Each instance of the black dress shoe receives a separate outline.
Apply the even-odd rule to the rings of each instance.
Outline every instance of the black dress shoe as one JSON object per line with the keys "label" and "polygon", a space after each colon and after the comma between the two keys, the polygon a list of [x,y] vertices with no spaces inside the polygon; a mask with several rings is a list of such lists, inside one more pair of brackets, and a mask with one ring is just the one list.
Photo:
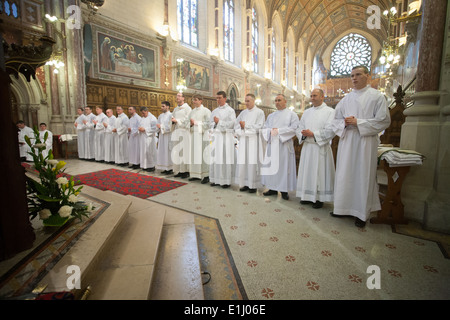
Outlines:
{"label": "black dress shoe", "polygon": [[218,185],[214,183],[210,183],[210,186],[215,187],[213,186],[217,186]]}
{"label": "black dress shoe", "polygon": [[166,174],[172,174],[173,172],[173,170],[168,170],[167,169]]}
{"label": "black dress shoe", "polygon": [[240,187],[239,191],[244,192],[249,190],[249,187],[247,186],[245,186],[241,188]]}
{"label": "black dress shoe", "polygon": [[181,177],[183,173],[180,172],[175,175],[173,176],[176,178]]}
{"label": "black dress shoe", "polygon": [[323,202],[317,201],[311,206],[316,209],[324,207],[323,206]]}
{"label": "black dress shoe", "polygon": [[366,224],[366,222],[359,219],[360,218],[355,218],[355,226],[359,227],[360,228],[364,228]]}
{"label": "black dress shoe", "polygon": [[183,178],[188,178],[190,176],[189,172],[184,172],[181,176],[181,178],[185,179]]}
{"label": "black dress shoe", "polygon": [[344,216],[341,215],[337,215],[332,212],[330,212],[330,216],[337,218],[340,218]]}
{"label": "black dress shoe", "polygon": [[349,217],[353,217],[350,215],[337,215],[332,212],[330,212],[330,215],[333,217],[338,218]]}
{"label": "black dress shoe", "polygon": [[248,192],[251,193],[256,193],[257,189],[255,188],[251,189],[250,188]]}
{"label": "black dress shoe", "polygon": [[308,201],[302,200],[301,199],[300,204],[304,205],[313,204],[313,202],[312,201]]}
{"label": "black dress shoe", "polygon": [[209,177],[204,177],[201,182],[201,184],[205,184],[209,182]]}
{"label": "black dress shoe", "polygon": [[277,195],[278,193],[277,191],[273,190],[268,190],[268,191],[263,193],[264,196]]}
{"label": "black dress shoe", "polygon": [[155,171],[155,167],[150,168],[144,169],[145,171],[150,172],[154,172]]}
{"label": "black dress shoe", "polygon": [[281,192],[283,200],[284,199],[285,200],[289,200],[289,196],[287,192]]}
{"label": "black dress shoe", "polygon": [[225,188],[229,188],[231,186],[227,184],[228,185],[221,185],[221,187],[225,189]]}
{"label": "black dress shoe", "polygon": [[201,179],[193,177],[191,178],[189,178],[188,181],[192,181],[199,180]]}

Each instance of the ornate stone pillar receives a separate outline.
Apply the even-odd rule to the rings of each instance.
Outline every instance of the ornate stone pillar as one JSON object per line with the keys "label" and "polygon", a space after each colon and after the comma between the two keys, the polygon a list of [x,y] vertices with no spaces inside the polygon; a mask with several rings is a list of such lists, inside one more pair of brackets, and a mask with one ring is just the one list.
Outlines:
{"label": "ornate stone pillar", "polygon": [[[50,125],[51,129],[54,134],[59,134],[63,133],[63,122],[61,113],[61,109],[59,95],[60,97],[58,82],[58,75],[53,72],[55,68],[52,66],[48,66],[49,74],[49,85],[50,91],[49,93],[51,106],[51,110]],[[45,12],[53,16],[57,16],[57,5],[56,0],[45,0],[44,7]],[[50,22],[46,22],[47,35],[55,40],[54,50],[58,50],[60,47],[60,40],[57,35],[53,30],[53,26]]]}
{"label": "ornate stone pillar", "polygon": [[402,195],[405,205],[405,214],[407,218],[422,222],[425,229],[450,233],[450,189],[443,190],[439,185],[449,185],[449,176],[439,176],[443,171],[448,173],[448,148],[444,143],[448,143],[449,117],[444,114],[448,108],[443,105],[443,88],[441,82],[441,71],[444,72],[443,56],[444,40],[444,34],[449,32],[446,28],[446,19],[448,15],[447,0],[423,0],[423,8],[422,23],[420,27],[420,37],[419,60],[417,73],[416,92],[413,97],[415,105],[405,110],[406,121],[402,127],[400,148],[415,150],[426,156],[422,166],[414,166],[406,178],[403,186]]}

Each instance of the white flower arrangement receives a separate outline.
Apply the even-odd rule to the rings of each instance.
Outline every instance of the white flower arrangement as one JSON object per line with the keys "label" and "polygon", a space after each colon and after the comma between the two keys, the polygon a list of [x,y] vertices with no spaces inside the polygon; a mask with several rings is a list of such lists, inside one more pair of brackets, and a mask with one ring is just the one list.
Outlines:
{"label": "white flower arrangement", "polygon": [[34,166],[39,175],[39,182],[31,178],[27,177],[28,206],[30,214],[30,218],[33,219],[38,215],[45,225],[50,226],[59,226],[65,223],[71,218],[79,218],[81,222],[83,216],[88,217],[93,208],[92,203],[87,204],[79,200],[78,196],[81,192],[82,186],[76,188],[73,177],[68,178],[63,176],[64,172],[63,167],[67,164],[63,161],[59,161],[53,158],[52,150],[50,149],[47,157],[43,158],[41,145],[45,145],[45,141],[48,137],[47,132],[42,143],[41,143],[38,130],[34,129],[36,143],[33,147],[30,140],[26,135],[25,139],[31,149],[30,153],[33,157]]}

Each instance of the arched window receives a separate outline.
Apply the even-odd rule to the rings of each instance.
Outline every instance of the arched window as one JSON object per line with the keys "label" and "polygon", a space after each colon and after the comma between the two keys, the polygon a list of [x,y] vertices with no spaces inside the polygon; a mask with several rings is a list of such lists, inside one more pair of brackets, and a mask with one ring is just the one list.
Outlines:
{"label": "arched window", "polygon": [[234,0],[224,0],[224,13],[223,11],[224,17],[223,16],[224,24],[224,57],[226,61],[234,62],[234,9],[235,11],[234,4]]}
{"label": "arched window", "polygon": [[198,0],[177,0],[177,11],[178,33],[181,41],[192,46],[198,47]]}
{"label": "arched window", "polygon": [[240,109],[239,108],[239,103],[237,95],[237,91],[234,84],[233,84],[231,88],[230,87],[229,92],[227,95],[229,98],[229,102],[228,102],[230,106],[231,107],[236,110]]}
{"label": "arched window", "polygon": [[258,39],[259,35],[259,29],[257,15],[255,8],[252,8],[252,25],[251,29],[252,41],[252,64],[253,72],[258,73],[259,68],[258,61],[258,55],[259,43]]}
{"label": "arched window", "polygon": [[370,45],[366,38],[361,35],[351,33],[339,40],[332,52],[331,57],[331,77],[347,76],[350,75],[353,67],[359,65],[365,65],[370,71],[372,50]]}

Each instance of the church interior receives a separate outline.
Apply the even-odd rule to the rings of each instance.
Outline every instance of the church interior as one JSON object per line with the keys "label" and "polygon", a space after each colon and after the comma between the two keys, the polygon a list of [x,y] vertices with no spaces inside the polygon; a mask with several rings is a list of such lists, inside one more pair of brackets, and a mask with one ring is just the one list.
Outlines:
{"label": "church interior", "polygon": [[[145,0],[0,0],[0,90],[3,151],[0,156],[2,210],[0,214],[0,300],[26,300],[40,297],[85,300],[448,300],[450,296],[450,50],[450,7],[447,0]],[[301,203],[292,191],[289,200],[263,195],[264,187],[253,194],[241,192],[236,184],[224,189],[170,175],[79,159],[75,123],[78,107],[100,106],[117,114],[116,107],[146,107],[156,118],[161,112],[161,102],[170,101],[172,112],[178,92],[183,92],[190,106],[194,93],[203,96],[203,105],[212,111],[217,107],[216,92],[225,91],[228,103],[238,114],[245,109],[245,95],[252,93],[266,117],[276,110],[273,100],[280,93],[286,97],[287,107],[300,117],[311,106],[310,95],[313,89],[323,89],[325,103],[333,109],[353,88],[350,75],[353,65],[366,65],[370,72],[370,86],[386,96],[392,123],[380,137],[382,146],[419,153],[422,163],[393,166],[381,159],[377,174],[382,211],[374,212],[366,226],[358,229],[351,219],[331,217],[333,202],[316,209]],[[27,178],[38,178],[31,162],[20,161],[16,123],[21,120],[32,129],[44,122],[53,135],[53,156],[64,163],[64,174],[84,182],[80,197],[94,206],[89,216],[60,227],[44,226],[38,218],[30,219],[26,185]],[[302,147],[294,137],[296,161],[298,167]],[[339,137],[330,143],[336,158]],[[135,185],[150,186],[143,191]]]}

